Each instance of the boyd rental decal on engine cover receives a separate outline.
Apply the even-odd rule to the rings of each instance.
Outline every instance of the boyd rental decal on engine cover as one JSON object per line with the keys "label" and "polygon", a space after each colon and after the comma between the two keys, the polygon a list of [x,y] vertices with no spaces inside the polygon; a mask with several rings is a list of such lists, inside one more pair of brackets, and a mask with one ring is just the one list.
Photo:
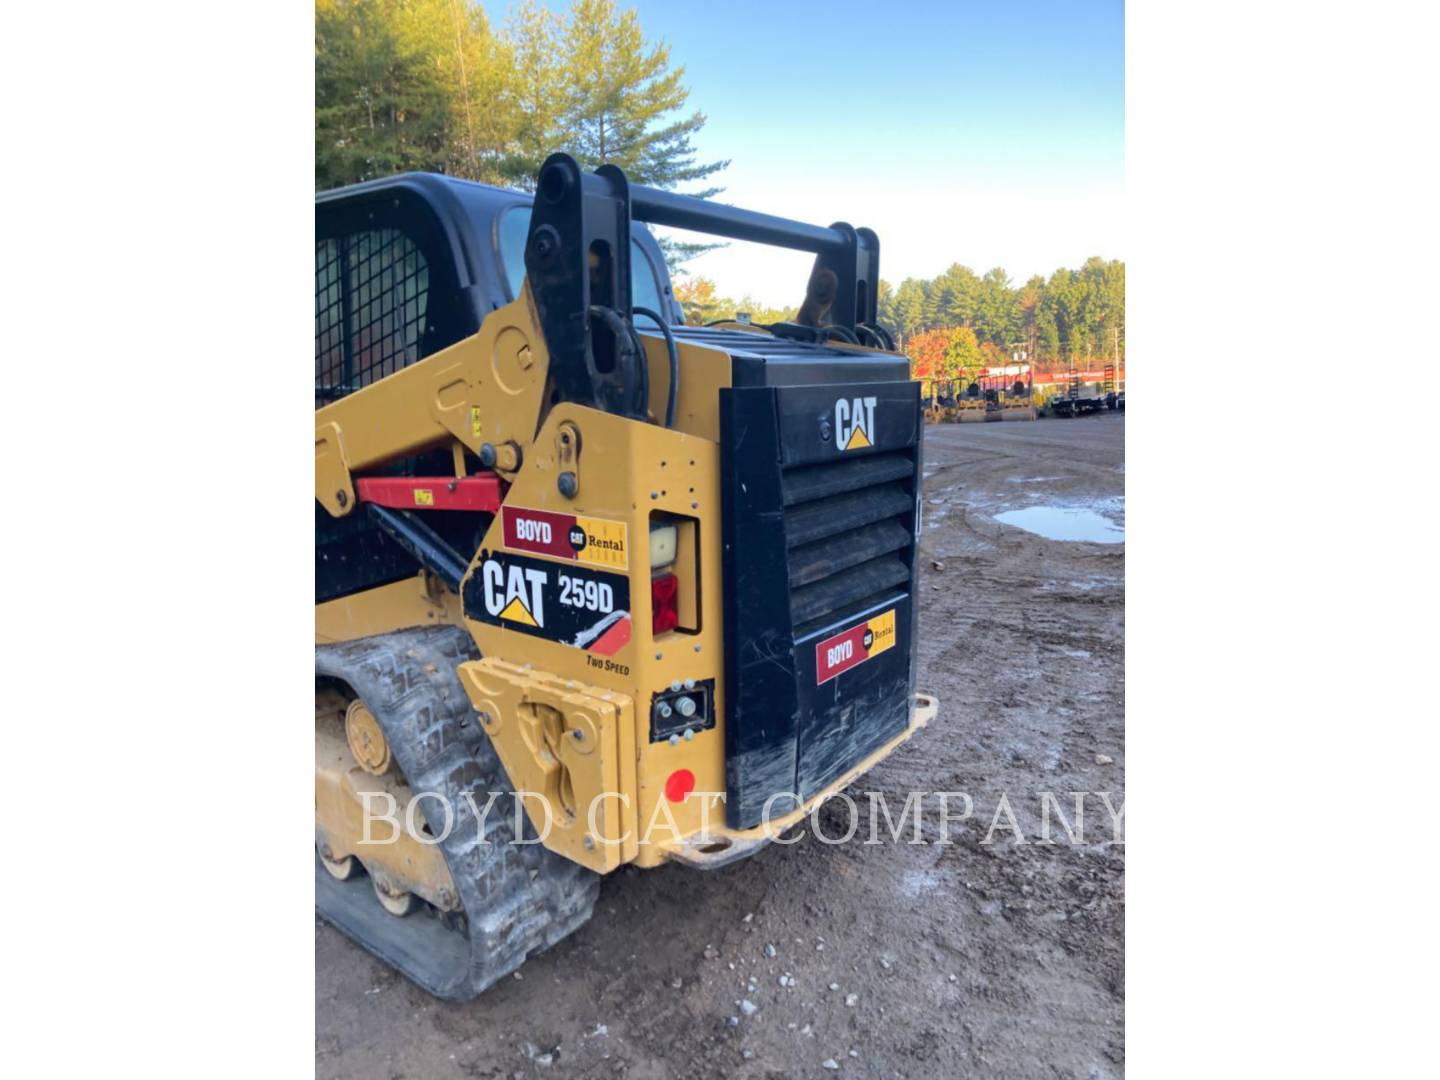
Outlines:
{"label": "boyd rental decal on engine cover", "polygon": [[478,568],[466,580],[463,599],[465,615],[478,621],[521,632],[607,656],[613,655],[631,640],[629,580],[625,575],[596,572],[517,555],[483,552]]}
{"label": "boyd rental decal on engine cover", "polygon": [[827,638],[816,645],[816,685],[820,685],[886,651],[894,646],[896,639],[895,609],[891,608],[882,614],[861,622],[842,632]]}

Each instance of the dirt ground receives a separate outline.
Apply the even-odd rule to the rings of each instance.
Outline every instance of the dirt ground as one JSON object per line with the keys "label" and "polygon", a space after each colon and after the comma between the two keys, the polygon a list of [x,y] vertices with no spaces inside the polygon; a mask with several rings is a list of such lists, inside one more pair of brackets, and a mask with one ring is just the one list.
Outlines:
{"label": "dirt ground", "polygon": [[[811,834],[718,872],[622,870],[605,880],[592,922],[472,1003],[450,1006],[426,995],[316,920],[316,1071],[319,1078],[575,1077],[1119,1077],[1124,1067],[1124,852],[1099,793],[1119,812],[1124,800],[1124,543],[1052,542],[993,520],[1000,511],[1038,505],[1087,506],[1124,525],[1124,414],[1031,422],[927,427],[919,685],[942,702],[937,720],[850,789],[861,807],[861,833],[852,844],[827,845]],[[924,802],[922,844],[858,842],[868,832],[866,791],[883,792],[895,817],[911,789],[967,793],[974,811],[951,799],[950,843],[941,846],[938,802]],[[1072,828],[1075,792],[1084,792],[1084,839],[1073,843],[1052,811],[1049,844],[1041,844],[1042,792],[1052,792]],[[845,808],[831,802],[820,818],[830,836],[846,830]],[[999,809],[1003,793],[1024,843]]]}

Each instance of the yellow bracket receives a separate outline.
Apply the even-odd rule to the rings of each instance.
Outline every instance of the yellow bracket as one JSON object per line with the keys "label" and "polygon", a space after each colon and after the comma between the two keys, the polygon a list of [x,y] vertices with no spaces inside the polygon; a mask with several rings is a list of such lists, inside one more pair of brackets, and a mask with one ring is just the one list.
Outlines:
{"label": "yellow bracket", "polygon": [[355,504],[355,495],[339,426],[333,422],[317,425],[315,447],[316,497],[332,516],[343,516],[351,511]]}
{"label": "yellow bracket", "polygon": [[632,699],[627,695],[567,680],[491,657],[459,665],[460,679],[517,792],[524,792],[523,801],[529,819],[547,848],[603,874],[634,858],[638,847],[635,821],[634,720]]}
{"label": "yellow bracket", "polygon": [[[544,412],[549,360],[527,284],[520,299],[488,315],[477,334],[325,406],[316,413],[316,497],[332,515],[343,516],[355,507],[350,475],[453,439],[475,453],[485,442],[500,447],[510,442],[522,447],[532,443]],[[521,463],[518,453],[498,463],[497,471],[511,480]]]}

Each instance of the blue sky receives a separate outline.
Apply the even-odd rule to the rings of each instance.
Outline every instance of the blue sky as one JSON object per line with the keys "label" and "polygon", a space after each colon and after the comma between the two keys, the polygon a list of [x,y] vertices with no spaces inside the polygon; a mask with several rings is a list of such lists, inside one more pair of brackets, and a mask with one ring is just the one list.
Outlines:
{"label": "blue sky", "polygon": [[[733,164],[718,175],[722,201],[824,224],[837,220],[869,226],[880,234],[882,275],[895,284],[908,275],[930,277],[958,261],[980,272],[1000,264],[1016,281],[1094,256],[1123,259],[1124,14],[1119,0],[994,0],[857,2],[640,0],[632,3],[648,36],[668,41],[673,63],[685,66],[692,104],[710,117],[695,141],[703,160],[730,158]],[[810,257],[734,244],[691,262],[691,271],[714,278],[724,295],[750,294],[769,303],[799,303]],[[509,5],[487,0],[486,9],[500,22]]]}

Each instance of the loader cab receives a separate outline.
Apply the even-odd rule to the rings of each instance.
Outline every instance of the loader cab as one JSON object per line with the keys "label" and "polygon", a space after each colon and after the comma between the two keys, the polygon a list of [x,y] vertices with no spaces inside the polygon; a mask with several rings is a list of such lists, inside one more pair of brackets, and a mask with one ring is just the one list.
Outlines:
{"label": "loader cab", "polygon": [[[434,174],[406,174],[323,192],[316,199],[316,407],[342,397],[476,333],[487,314],[517,298],[525,275],[524,247],[531,214],[531,197],[525,193]],[[637,221],[631,228],[635,303],[667,315],[672,323],[684,322],[659,244],[649,230]]]}
{"label": "loader cab", "polygon": [[[319,409],[477,333],[487,315],[518,298],[525,272],[523,252],[533,199],[525,193],[434,174],[406,174],[323,192],[316,197],[315,402]],[[316,504],[316,603],[323,603],[411,577],[420,569],[415,559],[386,539],[365,516],[332,517]],[[635,302],[683,323],[658,242],[643,224],[631,227]],[[461,516],[440,513],[430,519],[440,537],[461,550],[474,550],[473,526]],[[398,460],[381,471],[397,475],[427,475],[450,466],[447,453]]]}

